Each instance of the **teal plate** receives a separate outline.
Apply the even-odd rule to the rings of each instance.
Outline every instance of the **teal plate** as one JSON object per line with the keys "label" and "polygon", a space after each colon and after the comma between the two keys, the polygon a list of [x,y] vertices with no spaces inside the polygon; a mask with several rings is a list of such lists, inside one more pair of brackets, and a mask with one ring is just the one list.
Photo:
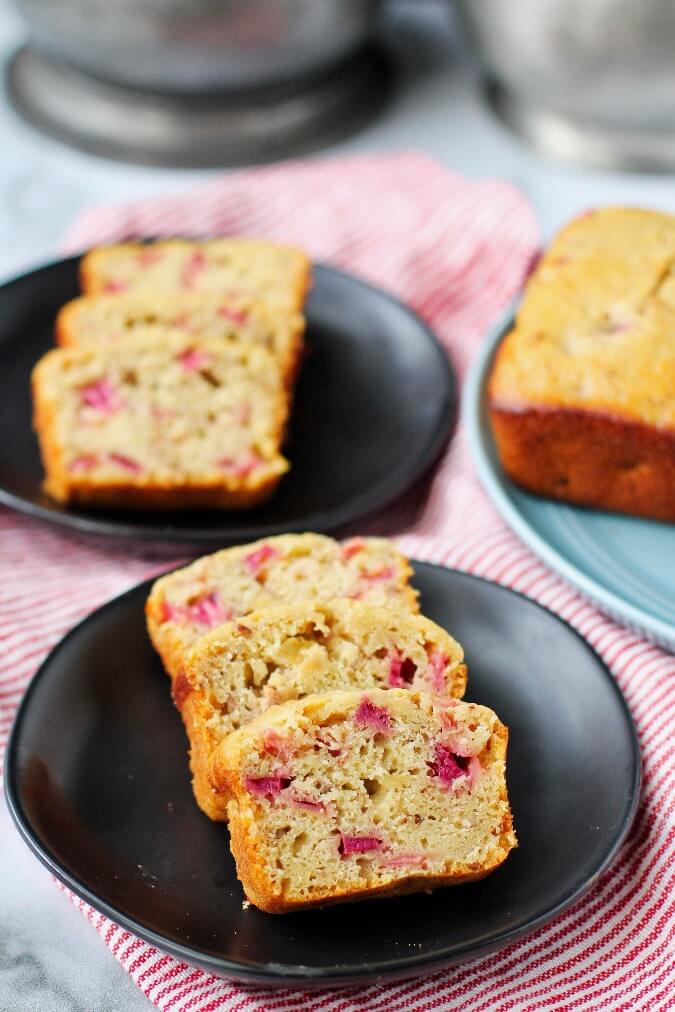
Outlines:
{"label": "teal plate", "polygon": [[528,494],[509,481],[500,467],[487,410],[487,381],[497,347],[512,324],[512,311],[486,342],[472,368],[464,389],[463,419],[468,433],[472,457],[483,485],[503,518],[520,538],[548,565],[571,583],[612,617],[669,650],[675,650],[675,525],[666,524],[572,506]]}

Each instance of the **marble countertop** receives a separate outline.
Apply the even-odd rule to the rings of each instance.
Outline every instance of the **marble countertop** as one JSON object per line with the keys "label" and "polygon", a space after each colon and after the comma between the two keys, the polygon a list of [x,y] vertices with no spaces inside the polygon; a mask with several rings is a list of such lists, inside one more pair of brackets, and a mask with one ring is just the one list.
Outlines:
{"label": "marble countertop", "polygon": [[[323,153],[420,147],[454,169],[471,176],[501,176],[523,190],[535,204],[545,236],[578,210],[600,203],[633,203],[675,210],[675,190],[669,177],[587,171],[550,162],[526,149],[494,120],[481,101],[475,69],[465,60],[451,30],[449,4],[412,2],[397,4],[391,35],[401,78],[396,98],[386,114],[357,136]],[[139,1011],[150,1007],[87,922],[55,886],[51,878],[23,844],[10,821],[4,801],[0,804],[0,1012]],[[75,152],[41,136],[19,121],[0,95],[0,135],[3,139],[3,155],[0,161],[0,277],[8,277],[53,257],[61,235],[78,211],[86,205],[184,189],[210,174],[204,172],[163,170],[117,164]],[[4,63],[23,33],[8,7],[0,0],[0,58]]]}

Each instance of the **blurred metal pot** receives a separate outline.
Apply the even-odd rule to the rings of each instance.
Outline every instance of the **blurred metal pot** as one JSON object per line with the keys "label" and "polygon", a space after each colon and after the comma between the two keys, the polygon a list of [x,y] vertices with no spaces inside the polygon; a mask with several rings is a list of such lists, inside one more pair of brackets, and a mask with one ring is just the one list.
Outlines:
{"label": "blurred metal pot", "polygon": [[515,128],[535,144],[555,154],[587,162],[617,167],[666,169],[675,166],[675,63],[672,56],[675,45],[675,4],[670,0],[509,0],[457,0],[461,15],[476,44],[497,110]]}
{"label": "blurred metal pot", "polygon": [[370,36],[381,0],[14,0],[15,6],[28,25],[32,47],[105,80],[127,86],[164,91],[192,92],[250,88],[289,83],[338,63],[362,45]]}

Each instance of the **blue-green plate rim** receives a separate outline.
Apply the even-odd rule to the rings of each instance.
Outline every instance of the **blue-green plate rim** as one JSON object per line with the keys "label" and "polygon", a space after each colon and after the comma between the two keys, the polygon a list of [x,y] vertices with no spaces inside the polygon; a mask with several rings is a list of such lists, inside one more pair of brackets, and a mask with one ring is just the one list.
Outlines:
{"label": "blue-green plate rim", "polygon": [[487,381],[498,346],[513,324],[516,302],[509,308],[486,338],[471,367],[464,386],[462,401],[462,420],[466,429],[472,459],[482,484],[501,516],[522,541],[530,548],[551,568],[612,616],[643,632],[652,640],[675,651],[675,626],[632,604],[587,575],[544,539],[523,515],[505,489],[510,483],[497,464],[496,450],[492,443],[491,428],[485,417]]}

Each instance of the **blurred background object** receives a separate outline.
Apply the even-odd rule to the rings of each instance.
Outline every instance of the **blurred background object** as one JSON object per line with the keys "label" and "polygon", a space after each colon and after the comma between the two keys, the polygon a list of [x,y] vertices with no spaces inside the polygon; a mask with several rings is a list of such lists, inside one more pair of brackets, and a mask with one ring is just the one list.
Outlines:
{"label": "blurred background object", "polygon": [[675,4],[670,0],[509,0],[456,0],[463,20],[476,45],[484,72],[490,103],[507,124],[537,147],[550,154],[582,163],[622,169],[668,170],[675,168]]}
{"label": "blurred background object", "polygon": [[321,146],[360,127],[381,108],[390,91],[390,69],[383,53],[371,44],[382,0],[190,0],[61,0],[13,0],[29,32],[27,45],[14,54],[8,73],[9,94],[17,110],[35,126],[93,153],[152,163],[190,166],[235,164],[267,160]]}

